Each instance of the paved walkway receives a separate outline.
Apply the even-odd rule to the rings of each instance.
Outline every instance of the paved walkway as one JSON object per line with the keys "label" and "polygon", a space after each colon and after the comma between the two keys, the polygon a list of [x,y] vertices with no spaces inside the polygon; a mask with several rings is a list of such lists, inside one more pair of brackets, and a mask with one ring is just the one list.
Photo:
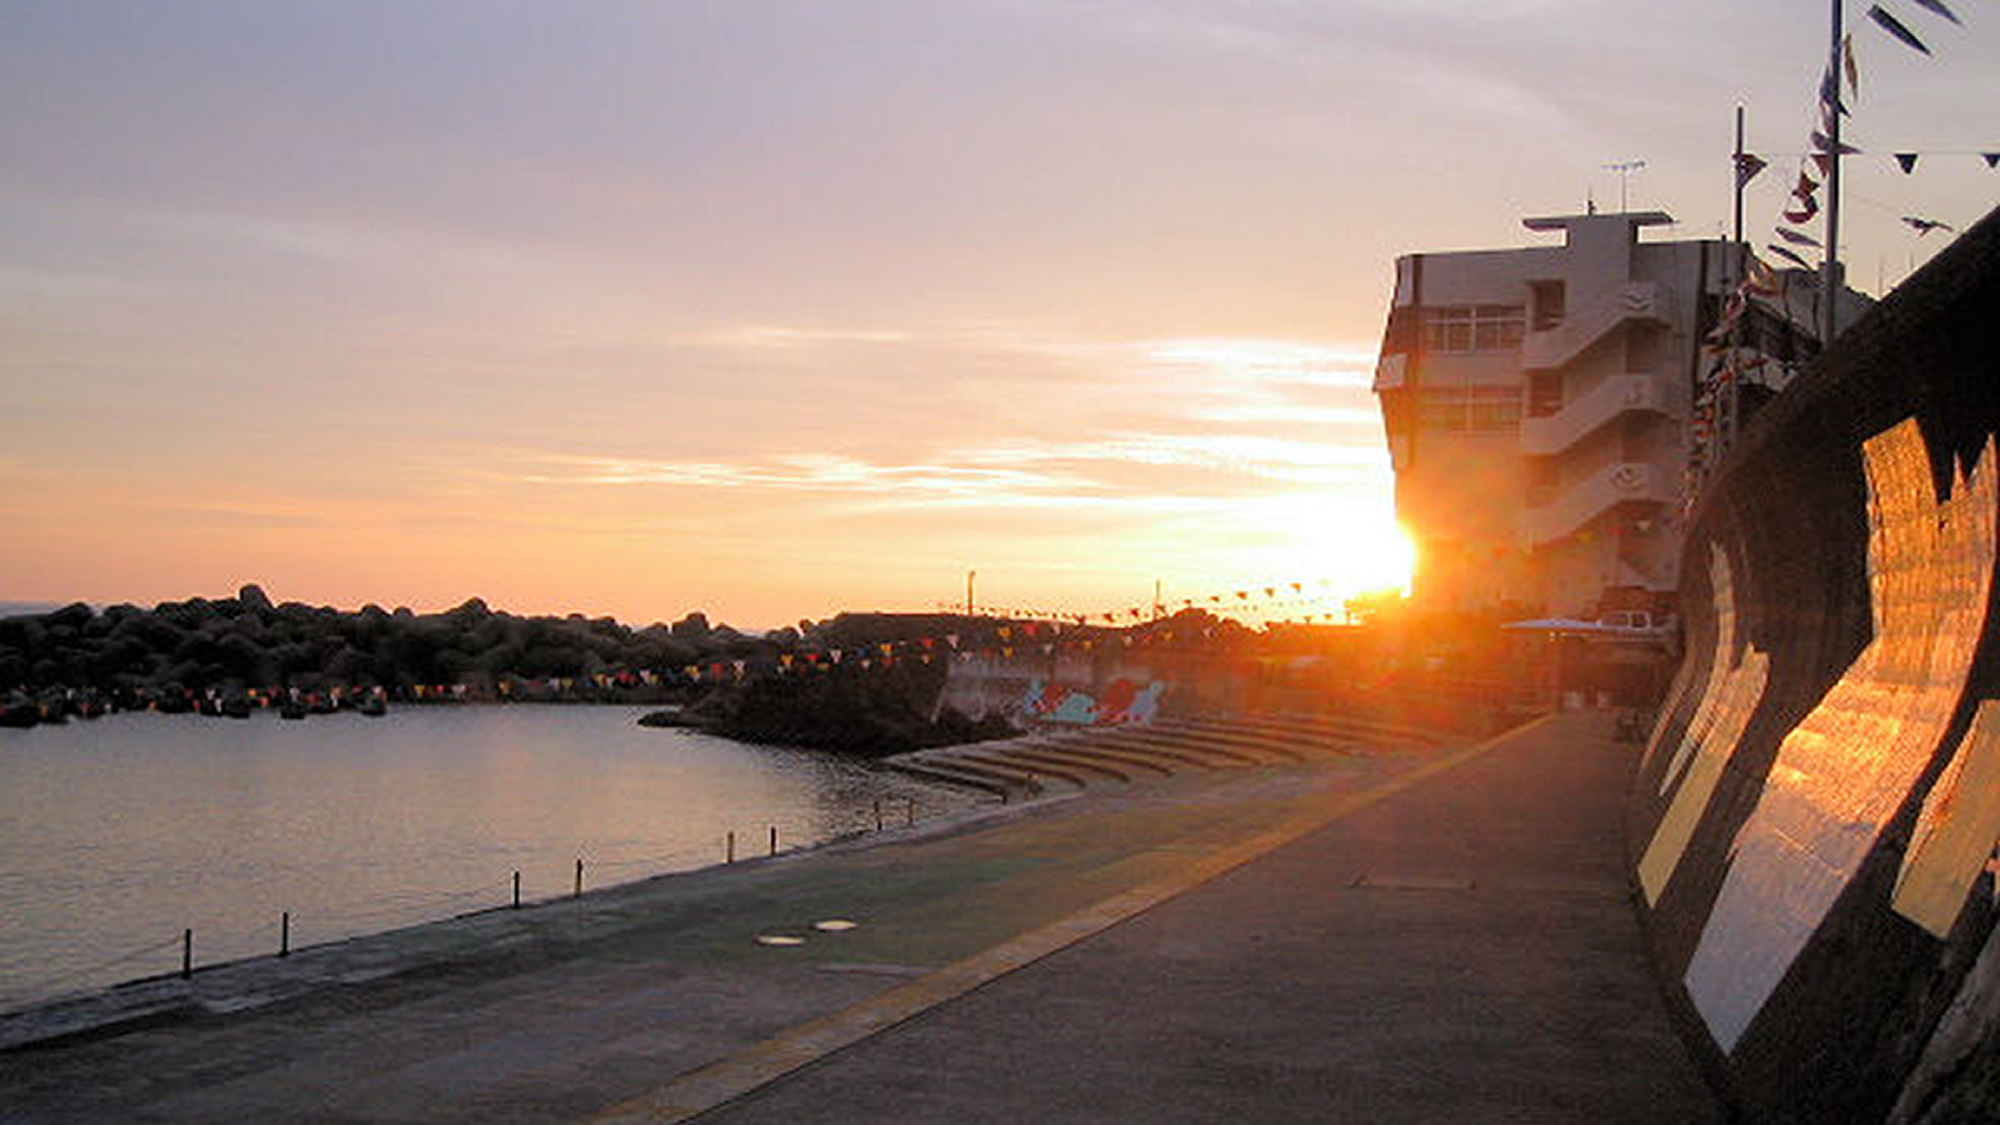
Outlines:
{"label": "paved walkway", "polygon": [[1621,866],[1621,804],[1633,757],[1596,717],[1562,717],[1484,746],[1358,755],[1113,786],[957,831],[677,877],[539,909],[374,939],[373,970],[228,1012],[226,1001],[111,1037],[0,1055],[0,1122],[145,1121],[708,1121],[1253,1120],[1704,1121],[1718,1118],[1671,1028],[1647,970]]}

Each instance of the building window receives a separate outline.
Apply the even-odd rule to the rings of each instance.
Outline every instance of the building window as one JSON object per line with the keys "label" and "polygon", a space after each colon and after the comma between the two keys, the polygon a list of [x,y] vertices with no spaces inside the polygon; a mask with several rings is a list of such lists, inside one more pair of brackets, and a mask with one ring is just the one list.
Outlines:
{"label": "building window", "polygon": [[1531,282],[1530,287],[1533,309],[1533,326],[1536,331],[1547,331],[1559,327],[1566,315],[1566,296],[1565,283],[1559,280]]}
{"label": "building window", "polygon": [[1419,424],[1422,429],[1434,432],[1492,433],[1511,432],[1518,429],[1522,413],[1521,395],[1517,388],[1501,386],[1427,387],[1421,391]]}
{"label": "building window", "polygon": [[1657,369],[1664,336],[1662,330],[1633,325],[1626,332],[1626,372],[1631,373],[1651,373]]}
{"label": "building window", "polygon": [[1530,373],[1527,412],[1530,417],[1547,417],[1559,413],[1563,404],[1563,374],[1559,371],[1535,371]]}
{"label": "building window", "polygon": [[1424,309],[1423,330],[1425,349],[1431,353],[1464,353],[1502,351],[1518,347],[1522,339],[1525,322],[1524,306],[1519,305],[1459,305]]}
{"label": "building window", "polygon": [[1560,466],[1554,457],[1533,457],[1526,460],[1526,499],[1529,506],[1534,507],[1545,506],[1554,500],[1560,488],[1561,482]]}

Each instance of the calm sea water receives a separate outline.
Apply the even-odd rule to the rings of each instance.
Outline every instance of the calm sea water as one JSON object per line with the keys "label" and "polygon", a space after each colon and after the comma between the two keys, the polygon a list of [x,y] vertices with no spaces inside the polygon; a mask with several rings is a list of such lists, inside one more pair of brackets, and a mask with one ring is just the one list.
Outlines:
{"label": "calm sea water", "polygon": [[787,849],[874,825],[875,800],[883,799],[899,823],[913,799],[920,818],[962,807],[970,798],[823,755],[742,744],[691,732],[637,727],[638,707],[471,706],[396,710],[378,720],[345,713],[291,723],[263,713],[247,721],[141,714],[0,733],[0,1009],[179,968],[181,931],[193,927],[197,964],[276,952],[281,911],[290,911],[294,948],[507,903],[517,869],[525,900],[569,894],[580,857],[588,888],[722,862],[726,833],[735,832],[739,857],[764,853],[772,824]]}

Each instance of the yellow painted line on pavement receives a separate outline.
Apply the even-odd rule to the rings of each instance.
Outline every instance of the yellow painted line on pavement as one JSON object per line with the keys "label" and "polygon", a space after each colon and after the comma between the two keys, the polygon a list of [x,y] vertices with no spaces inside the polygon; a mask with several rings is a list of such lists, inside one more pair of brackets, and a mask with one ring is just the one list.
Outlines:
{"label": "yellow painted line on pavement", "polygon": [[803,1024],[731,1056],[682,1075],[649,1092],[609,1108],[589,1119],[590,1125],[664,1125],[684,1121],[744,1095],[806,1065],[863,1040],[1102,931],[1299,838],[1519,738],[1549,721],[1546,717],[1473,746],[1450,752],[1374,787],[1289,816],[1271,828],[1200,859],[1171,874],[1104,899],[1080,911],[840,1011]]}

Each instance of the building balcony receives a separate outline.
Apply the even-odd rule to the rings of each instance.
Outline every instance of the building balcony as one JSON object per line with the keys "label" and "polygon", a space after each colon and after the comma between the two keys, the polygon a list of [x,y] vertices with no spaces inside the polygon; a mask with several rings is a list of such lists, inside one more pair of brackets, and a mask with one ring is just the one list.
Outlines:
{"label": "building balcony", "polygon": [[1670,474],[1655,465],[1644,462],[1621,461],[1610,464],[1544,504],[1528,506],[1519,517],[1518,529],[1523,540],[1533,546],[1557,540],[1576,532],[1593,519],[1617,505],[1636,502],[1669,505],[1676,500],[1676,486]]}
{"label": "building balcony", "polygon": [[1378,360],[1371,389],[1378,394],[1384,391],[1401,389],[1405,385],[1408,356],[1403,353],[1385,353]]}
{"label": "building balcony", "polygon": [[1553,328],[1528,332],[1523,340],[1521,355],[1523,368],[1546,370],[1563,366],[1614,331],[1633,321],[1663,326],[1670,324],[1671,294],[1665,287],[1653,282],[1627,282],[1608,289]]}
{"label": "building balcony", "polygon": [[1534,456],[1554,455],[1570,448],[1601,427],[1630,412],[1669,413],[1664,390],[1655,378],[1645,375],[1623,375],[1607,379],[1553,415],[1524,419],[1521,424],[1519,440],[1522,454]]}

